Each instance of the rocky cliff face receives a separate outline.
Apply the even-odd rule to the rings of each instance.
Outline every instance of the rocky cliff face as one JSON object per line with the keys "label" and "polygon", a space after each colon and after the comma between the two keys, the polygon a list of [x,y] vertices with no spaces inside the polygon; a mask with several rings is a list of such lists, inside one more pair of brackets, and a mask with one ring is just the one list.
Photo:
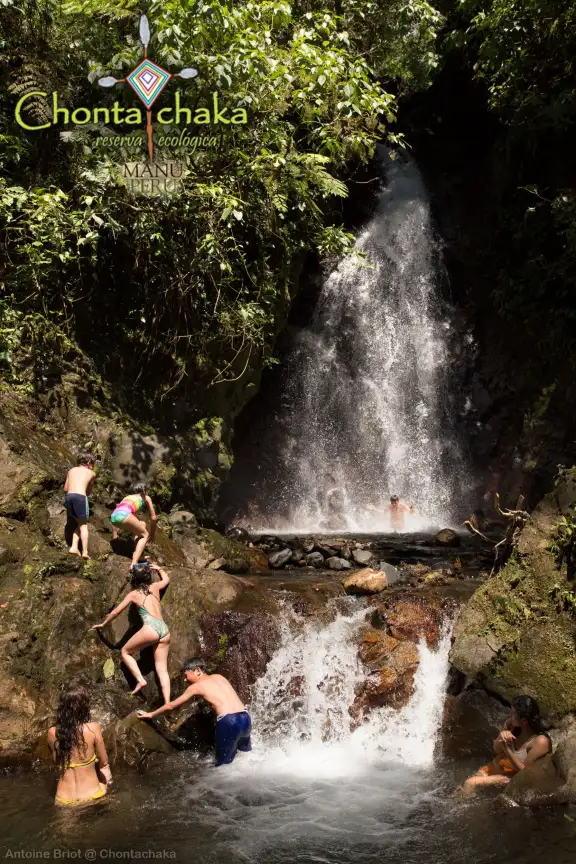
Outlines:
{"label": "rocky cliff face", "polygon": [[[0,766],[30,760],[44,753],[41,743],[53,718],[61,683],[79,674],[94,686],[94,717],[106,728],[108,742],[115,756],[135,766],[170,747],[153,728],[134,721],[135,700],[128,698],[129,683],[120,663],[119,648],[133,626],[128,614],[122,615],[100,636],[87,630],[121,599],[128,580],[131,544],[127,539],[112,543],[109,518],[117,489],[110,478],[142,469],[144,461],[149,478],[156,479],[166,465],[158,448],[150,447],[140,452],[141,460],[130,461],[138,451],[135,432],[126,433],[119,424],[88,411],[69,411],[65,427],[53,413],[39,417],[37,406],[24,396],[3,393],[0,439]],[[177,693],[181,687],[180,663],[200,648],[197,636],[203,616],[233,608],[247,587],[247,582],[225,570],[247,572],[267,565],[261,552],[198,527],[193,514],[177,511],[162,519],[152,554],[172,572],[172,583],[163,602],[172,635],[170,666]],[[63,480],[77,450],[89,447],[101,453],[102,467],[91,502],[89,562],[69,555],[64,538]],[[152,661],[144,651],[141,666],[149,682],[145,697],[150,705],[159,703]],[[116,446],[121,435],[133,442],[129,452]]]}
{"label": "rocky cliff face", "polygon": [[573,584],[568,581],[566,563],[559,565],[557,551],[558,530],[565,517],[573,517],[576,500],[576,469],[572,469],[560,479],[554,491],[545,496],[534,512],[521,537],[517,552],[502,570],[478,589],[461,613],[455,626],[451,660],[456,668],[489,691],[508,701],[517,695],[529,694],[537,699],[551,723],[576,709],[576,619],[573,601]]}

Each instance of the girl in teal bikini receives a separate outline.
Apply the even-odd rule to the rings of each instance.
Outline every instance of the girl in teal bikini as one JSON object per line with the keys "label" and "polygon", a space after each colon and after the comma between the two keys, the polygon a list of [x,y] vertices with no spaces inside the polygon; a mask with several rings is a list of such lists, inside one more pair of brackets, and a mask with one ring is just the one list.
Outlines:
{"label": "girl in teal bikini", "polygon": [[[113,541],[117,539],[120,527],[128,529],[137,538],[132,558],[132,566],[138,563],[148,541],[154,542],[157,518],[152,501],[144,485],[136,485],[134,489],[134,494],[127,495],[117,506],[111,515]],[[148,531],[146,523],[137,516],[148,512],[151,523],[150,533]]]}
{"label": "girl in teal bikini", "polygon": [[[154,646],[154,661],[165,704],[170,701],[170,680],[167,667],[167,663],[170,644],[170,634],[162,615],[160,593],[170,582],[170,576],[155,564],[146,562],[134,565],[131,569],[131,583],[132,589],[116,608],[110,612],[102,623],[94,625],[90,630],[96,630],[104,627],[133,602],[137,607],[142,621],[142,626],[126,643],[121,650],[122,660],[138,682],[131,694],[135,694],[148,684],[145,680],[133,655],[150,646]],[[160,579],[156,582],[152,582],[154,572],[158,572]]]}

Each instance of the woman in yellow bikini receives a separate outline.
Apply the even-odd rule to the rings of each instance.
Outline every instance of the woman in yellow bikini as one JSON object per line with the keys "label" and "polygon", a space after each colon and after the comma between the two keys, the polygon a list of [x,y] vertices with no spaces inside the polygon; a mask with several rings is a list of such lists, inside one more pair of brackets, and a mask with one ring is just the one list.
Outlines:
{"label": "woman in yellow bikini", "polygon": [[[153,504],[145,486],[141,484],[134,487],[134,493],[126,496],[117,506],[111,515],[113,541],[117,539],[120,527],[128,529],[136,538],[132,559],[132,565],[138,563],[148,541],[154,542],[157,518]],[[145,521],[138,518],[139,514],[149,514],[151,527],[149,532]]]}
{"label": "woman in yellow bikini", "polygon": [[[153,562],[144,562],[131,566],[131,585],[132,589],[114,610],[110,612],[102,623],[92,626],[90,630],[102,629],[132,603],[136,604],[143,625],[126,643],[121,650],[122,660],[137,681],[137,686],[131,692],[132,696],[148,684],[143,676],[137,662],[132,655],[140,652],[149,646],[153,646],[155,666],[165,703],[170,701],[170,679],[167,667],[168,656],[170,647],[170,633],[162,614],[160,593],[170,582],[170,576]],[[152,582],[155,570],[160,578],[158,582]]]}
{"label": "woman in yellow bikini", "polygon": [[483,766],[463,783],[461,791],[466,797],[474,794],[478,787],[506,785],[515,774],[551,751],[551,744],[549,736],[543,732],[538,702],[530,696],[518,696],[512,702],[511,711],[504,730],[499,734],[493,745],[495,756],[491,762]]}
{"label": "woman in yellow bikini", "polygon": [[[61,691],[57,712],[56,725],[48,730],[48,742],[55,762],[59,769],[59,777],[55,800],[56,805],[73,807],[91,804],[105,795],[112,778],[100,725],[90,721],[90,694],[86,686],[80,683],[69,685]],[[96,768],[96,762],[105,782],[100,782]]]}

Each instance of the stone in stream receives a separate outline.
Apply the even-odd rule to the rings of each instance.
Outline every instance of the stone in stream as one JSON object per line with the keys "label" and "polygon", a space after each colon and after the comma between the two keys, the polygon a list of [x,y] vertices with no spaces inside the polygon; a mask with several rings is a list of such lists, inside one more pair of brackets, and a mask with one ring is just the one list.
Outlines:
{"label": "stone in stream", "polygon": [[325,558],[329,558],[334,556],[336,554],[336,550],[332,548],[318,544],[315,544],[314,551],[320,552]]}
{"label": "stone in stream", "polygon": [[292,550],[287,548],[281,550],[270,555],[268,561],[270,567],[274,569],[278,569],[282,567],[291,559],[292,555]]}
{"label": "stone in stream", "polygon": [[357,564],[364,565],[368,565],[373,559],[372,551],[366,550],[359,550],[357,549],[353,551],[352,556],[354,560]]}
{"label": "stone in stream", "polygon": [[350,562],[344,559],[337,556],[334,556],[329,558],[325,561],[325,565],[330,569],[338,571],[350,569],[351,567]]}
{"label": "stone in stream", "polygon": [[343,584],[347,594],[361,594],[365,595],[378,593],[384,590],[388,585],[386,574],[381,571],[376,571],[370,568],[365,568],[354,573],[345,579]]}
{"label": "stone in stream", "polygon": [[238,526],[230,526],[226,531],[225,536],[230,539],[247,544],[251,542],[251,537],[247,530]]}
{"label": "stone in stream", "polygon": [[402,579],[401,575],[397,568],[393,565],[389,563],[384,561],[380,561],[378,566],[380,571],[384,572],[386,575],[387,583],[389,586],[394,584]]}
{"label": "stone in stream", "polygon": [[432,544],[435,545],[447,547],[452,546],[459,546],[461,542],[461,538],[456,532],[451,529],[446,528],[441,530],[432,540]]}
{"label": "stone in stream", "polygon": [[290,560],[294,563],[298,564],[304,562],[305,556],[304,550],[302,548],[298,548],[293,551]]}
{"label": "stone in stream", "polygon": [[324,566],[324,556],[319,552],[310,552],[306,557],[306,563],[310,566],[318,568]]}

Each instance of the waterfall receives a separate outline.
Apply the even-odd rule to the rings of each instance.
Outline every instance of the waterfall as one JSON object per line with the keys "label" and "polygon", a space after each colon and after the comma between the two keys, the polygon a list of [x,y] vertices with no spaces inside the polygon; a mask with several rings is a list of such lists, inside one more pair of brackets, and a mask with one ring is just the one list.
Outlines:
{"label": "waterfall", "polygon": [[324,281],[311,325],[299,332],[287,362],[287,384],[275,422],[281,427],[277,435],[280,441],[273,468],[260,468],[268,494],[254,496],[251,521],[254,528],[290,532],[329,531],[381,531],[390,529],[388,506],[391,494],[416,507],[413,515],[406,515],[405,530],[412,531],[450,523],[459,484],[465,474],[454,428],[448,372],[452,331],[449,311],[438,295],[438,258],[425,186],[415,165],[404,157],[391,159],[381,147],[382,184],[376,212],[355,243],[356,254],[347,255]]}
{"label": "waterfall", "polygon": [[352,732],[348,709],[354,700],[355,687],[362,681],[366,671],[357,657],[358,644],[357,633],[365,622],[366,608],[351,604],[350,609],[327,624],[286,611],[282,618],[282,645],[269,663],[266,673],[255,685],[251,705],[256,753],[264,753],[266,770],[275,773],[284,772],[317,778],[345,777],[364,772],[370,767],[391,763],[425,769],[432,764],[437,730],[441,723],[450,644],[450,627],[444,628],[437,651],[431,651],[423,641],[419,647],[420,661],[414,682],[414,693],[408,704],[401,710],[383,708],[372,711],[364,725]]}

